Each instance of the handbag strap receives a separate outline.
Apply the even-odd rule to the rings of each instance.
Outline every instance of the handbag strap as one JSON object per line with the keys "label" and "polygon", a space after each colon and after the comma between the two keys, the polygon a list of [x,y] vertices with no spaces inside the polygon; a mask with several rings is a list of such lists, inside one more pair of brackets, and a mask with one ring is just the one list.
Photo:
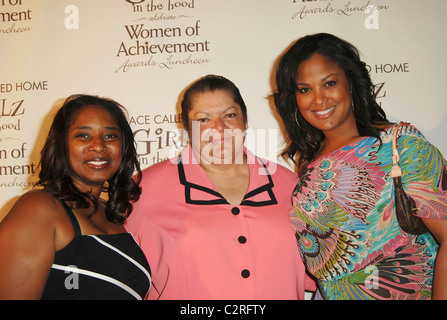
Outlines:
{"label": "handbag strap", "polygon": [[391,170],[391,175],[393,178],[402,176],[402,171],[399,165],[399,154],[397,148],[397,137],[400,126],[407,125],[410,123],[400,122],[399,124],[395,126],[393,135],[392,146],[393,152],[392,156],[393,160],[393,166]]}

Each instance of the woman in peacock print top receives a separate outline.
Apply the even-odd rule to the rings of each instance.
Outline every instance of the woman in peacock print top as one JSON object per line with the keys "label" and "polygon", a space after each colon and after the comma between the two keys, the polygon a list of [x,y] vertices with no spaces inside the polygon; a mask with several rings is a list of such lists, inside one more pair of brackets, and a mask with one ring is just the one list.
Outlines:
{"label": "woman in peacock print top", "polygon": [[284,122],[289,138],[289,145],[285,152],[297,165],[300,178],[293,195],[290,214],[303,260],[310,273],[317,279],[321,295],[327,299],[447,299],[447,243],[447,171],[444,157],[414,126],[404,125],[398,129],[398,149],[403,176],[402,181],[406,193],[416,201],[418,215],[429,231],[419,234],[411,234],[402,230],[396,217],[393,181],[390,175],[392,160],[392,142],[395,125],[387,120],[385,113],[375,100],[373,86],[364,62],[360,61],[357,49],[345,41],[329,34],[316,34],[300,38],[281,58],[276,76],[278,90],[274,93],[276,107]]}

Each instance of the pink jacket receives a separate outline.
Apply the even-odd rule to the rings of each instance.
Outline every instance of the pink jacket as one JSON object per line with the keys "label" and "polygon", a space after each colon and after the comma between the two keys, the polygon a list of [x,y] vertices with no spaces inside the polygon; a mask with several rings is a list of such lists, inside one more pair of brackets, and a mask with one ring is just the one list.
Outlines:
{"label": "pink jacket", "polygon": [[249,165],[250,180],[247,194],[239,206],[232,206],[218,193],[199,164],[189,164],[168,160],[149,167],[143,171],[142,189],[143,193],[128,221],[126,227],[140,245],[148,258],[152,273],[152,287],[149,294],[149,299],[215,299],[223,300],[288,299],[303,299],[305,289],[316,290],[313,281],[307,278],[299,252],[288,212],[292,193],[297,181],[297,175],[282,166],[251,156],[255,161]]}

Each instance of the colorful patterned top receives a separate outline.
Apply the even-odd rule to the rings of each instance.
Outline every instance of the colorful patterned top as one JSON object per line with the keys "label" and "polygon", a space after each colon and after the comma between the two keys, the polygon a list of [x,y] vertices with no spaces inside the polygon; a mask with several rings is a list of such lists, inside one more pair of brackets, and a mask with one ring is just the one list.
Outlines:
{"label": "colorful patterned top", "polygon": [[[301,255],[309,271],[317,280],[324,299],[429,299],[431,295],[434,266],[438,245],[430,232],[418,236],[408,234],[402,231],[395,216],[393,183],[390,173],[392,165],[392,150],[393,126],[385,132],[381,132],[382,147],[376,138],[368,137],[325,155],[312,162],[302,176],[294,192],[290,216],[295,228]],[[403,175],[402,182],[407,193],[417,202],[418,216],[434,219],[447,219],[447,170],[444,158],[436,148],[430,144],[418,130],[409,124],[400,128],[398,140],[398,148]]]}

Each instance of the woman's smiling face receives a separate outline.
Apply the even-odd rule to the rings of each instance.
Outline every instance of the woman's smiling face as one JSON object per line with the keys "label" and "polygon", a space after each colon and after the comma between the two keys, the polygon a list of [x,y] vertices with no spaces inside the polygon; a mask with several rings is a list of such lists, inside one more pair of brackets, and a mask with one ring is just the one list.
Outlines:
{"label": "woman's smiling face", "polygon": [[352,126],[356,127],[356,122],[352,107],[352,101],[350,85],[344,71],[333,61],[319,54],[314,54],[309,59],[304,61],[299,65],[296,78],[297,86],[296,99],[299,110],[306,121],[314,127],[322,131],[325,135],[330,132],[339,132],[343,133],[345,129],[352,130]]}
{"label": "woman's smiling face", "polygon": [[122,159],[122,135],[120,129],[110,113],[102,107],[98,106],[88,106],[81,109],[74,114],[71,119],[66,138],[67,140],[68,156],[71,173],[75,185],[82,191],[100,190],[104,183],[113,176],[120,166]]}

